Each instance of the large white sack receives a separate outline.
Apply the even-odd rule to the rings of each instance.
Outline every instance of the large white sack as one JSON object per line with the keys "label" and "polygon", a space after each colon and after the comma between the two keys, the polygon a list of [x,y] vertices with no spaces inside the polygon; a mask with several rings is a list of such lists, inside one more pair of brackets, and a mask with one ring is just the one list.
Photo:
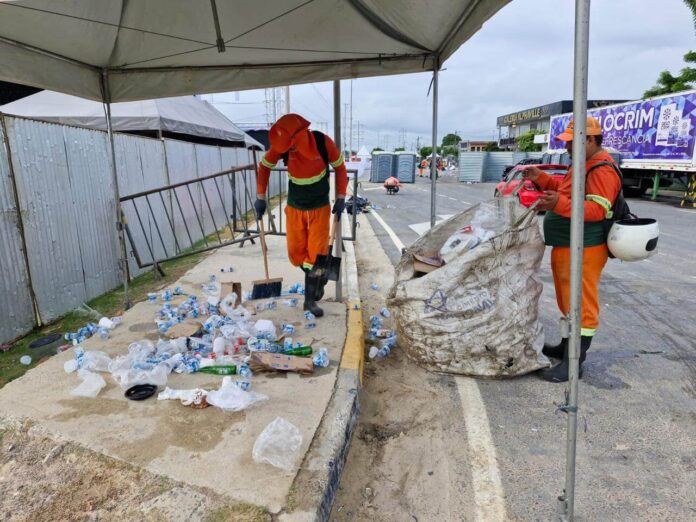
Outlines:
{"label": "large white sack", "polygon": [[541,352],[543,345],[543,330],[538,318],[538,302],[543,286],[536,276],[543,256],[544,248],[536,217],[512,198],[498,198],[487,203],[505,223],[502,231],[460,255],[444,266],[421,277],[414,277],[413,253],[429,256],[437,253],[450,236],[458,230],[470,224],[480,204],[475,206],[435,226],[404,251],[395,272],[395,281],[389,293],[387,304],[394,314],[400,347],[414,360],[429,370],[468,375],[499,378],[521,375],[549,366],[549,361]]}

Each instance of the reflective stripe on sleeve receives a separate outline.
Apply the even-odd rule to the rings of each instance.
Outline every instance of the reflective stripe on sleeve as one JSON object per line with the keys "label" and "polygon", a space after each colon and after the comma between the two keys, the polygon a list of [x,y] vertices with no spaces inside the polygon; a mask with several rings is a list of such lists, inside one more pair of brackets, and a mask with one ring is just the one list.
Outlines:
{"label": "reflective stripe on sleeve", "polygon": [[601,196],[594,194],[587,194],[585,197],[586,200],[594,202],[598,204],[604,208],[608,219],[612,217],[613,213],[611,209],[611,202],[607,199]]}
{"label": "reflective stripe on sleeve", "polygon": [[343,164],[344,162],[344,158],[342,154],[340,154],[336,161],[330,163],[331,166],[335,168]]}
{"label": "reflective stripe on sleeve", "polygon": [[263,159],[262,157],[261,163],[265,166],[270,169],[272,169],[277,165],[273,163],[271,163],[264,157]]}

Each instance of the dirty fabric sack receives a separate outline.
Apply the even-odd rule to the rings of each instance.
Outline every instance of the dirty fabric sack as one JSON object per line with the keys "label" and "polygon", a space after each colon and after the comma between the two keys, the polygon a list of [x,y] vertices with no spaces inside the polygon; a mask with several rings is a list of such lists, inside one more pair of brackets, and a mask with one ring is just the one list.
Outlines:
{"label": "dirty fabric sack", "polygon": [[[549,361],[541,352],[543,345],[543,330],[538,318],[538,302],[543,286],[536,276],[543,256],[544,248],[536,217],[512,198],[498,199],[477,205],[435,226],[404,251],[395,272],[395,281],[389,293],[387,304],[394,314],[399,343],[409,357],[430,370],[474,376],[497,377],[517,376],[549,366]],[[419,277],[414,268],[413,254],[431,256],[439,251],[451,235],[471,225],[482,242],[470,249],[461,249],[441,268]]]}

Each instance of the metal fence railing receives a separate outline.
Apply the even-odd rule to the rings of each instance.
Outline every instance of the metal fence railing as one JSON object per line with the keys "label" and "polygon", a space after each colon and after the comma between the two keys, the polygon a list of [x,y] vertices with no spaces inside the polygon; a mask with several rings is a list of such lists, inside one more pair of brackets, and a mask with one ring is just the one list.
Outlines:
{"label": "metal fence railing", "polygon": [[[234,244],[242,245],[247,241],[253,242],[260,234],[254,211],[256,165],[250,164],[209,175],[132,194],[120,198],[126,221],[125,231],[131,248],[131,253],[139,268],[153,267],[161,272],[160,263]],[[285,236],[284,210],[287,203],[287,168],[272,169],[268,193],[270,211],[264,215],[266,234]],[[350,236],[341,239],[355,242],[357,223],[357,198],[354,196],[351,215]],[[356,171],[350,169],[353,195],[357,195],[359,187]]]}

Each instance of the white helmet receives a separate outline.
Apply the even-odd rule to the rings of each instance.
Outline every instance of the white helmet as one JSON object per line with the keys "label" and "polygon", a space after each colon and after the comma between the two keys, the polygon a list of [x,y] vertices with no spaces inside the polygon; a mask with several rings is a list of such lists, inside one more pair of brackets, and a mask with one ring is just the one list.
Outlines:
{"label": "white helmet", "polygon": [[617,220],[612,226],[609,233],[607,242],[608,248],[612,255],[617,258],[624,261],[637,261],[646,259],[657,252],[657,245],[659,234],[658,222],[654,219],[640,218],[634,219]]}

